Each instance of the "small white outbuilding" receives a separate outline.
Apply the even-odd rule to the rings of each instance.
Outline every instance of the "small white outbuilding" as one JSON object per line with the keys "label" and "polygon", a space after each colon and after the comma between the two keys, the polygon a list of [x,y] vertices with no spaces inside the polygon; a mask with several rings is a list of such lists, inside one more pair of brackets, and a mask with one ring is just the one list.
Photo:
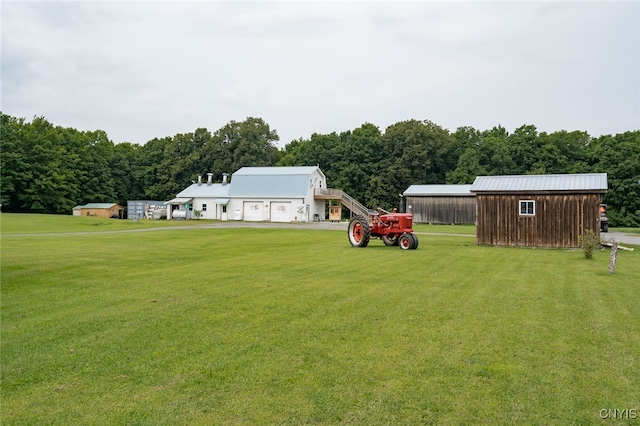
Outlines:
{"label": "small white outbuilding", "polygon": [[177,197],[164,203],[167,205],[167,219],[212,219],[227,220],[227,205],[229,202],[229,191],[230,187],[225,173],[222,183],[212,183],[212,173],[208,173],[208,178],[207,182],[203,182],[201,176],[198,177],[198,182],[194,183],[176,195]]}

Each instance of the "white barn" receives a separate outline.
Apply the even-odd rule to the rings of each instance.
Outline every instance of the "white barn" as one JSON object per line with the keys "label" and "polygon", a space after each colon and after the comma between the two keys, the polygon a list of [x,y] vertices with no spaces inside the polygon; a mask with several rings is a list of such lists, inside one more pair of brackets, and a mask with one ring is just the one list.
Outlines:
{"label": "white barn", "polygon": [[283,222],[308,222],[325,217],[325,200],[316,200],[314,194],[316,188],[326,188],[326,177],[319,167],[311,166],[301,167],[244,167],[233,173],[230,184],[224,178],[223,183],[212,183],[210,173],[207,183],[195,183],[178,194],[174,199],[167,202],[172,219],[184,218],[189,219],[199,217],[205,219]]}

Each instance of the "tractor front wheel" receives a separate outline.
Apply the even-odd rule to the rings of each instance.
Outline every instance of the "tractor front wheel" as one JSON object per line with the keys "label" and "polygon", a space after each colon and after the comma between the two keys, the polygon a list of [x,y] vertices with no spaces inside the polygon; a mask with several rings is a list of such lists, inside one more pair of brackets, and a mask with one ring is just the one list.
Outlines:
{"label": "tractor front wheel", "polygon": [[413,249],[417,249],[419,243],[418,238],[415,234],[412,233],[408,235],[410,235],[414,241]]}
{"label": "tractor front wheel", "polygon": [[401,249],[406,250],[413,249],[415,244],[413,238],[411,235],[412,234],[404,233],[398,237],[398,244]]}
{"label": "tractor front wheel", "polygon": [[361,216],[356,216],[351,219],[348,228],[348,238],[351,245],[355,247],[365,247],[368,245],[370,238],[370,229],[369,224],[367,219]]}

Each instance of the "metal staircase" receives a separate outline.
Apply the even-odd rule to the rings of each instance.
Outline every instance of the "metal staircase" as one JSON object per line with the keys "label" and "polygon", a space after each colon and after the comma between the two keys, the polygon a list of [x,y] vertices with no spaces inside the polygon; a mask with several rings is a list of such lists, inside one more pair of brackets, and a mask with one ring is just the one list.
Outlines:
{"label": "metal staircase", "polygon": [[336,200],[340,201],[342,205],[349,209],[353,214],[367,217],[377,212],[371,211],[348,194],[341,190],[330,188],[316,188],[314,192],[314,199],[332,200]]}

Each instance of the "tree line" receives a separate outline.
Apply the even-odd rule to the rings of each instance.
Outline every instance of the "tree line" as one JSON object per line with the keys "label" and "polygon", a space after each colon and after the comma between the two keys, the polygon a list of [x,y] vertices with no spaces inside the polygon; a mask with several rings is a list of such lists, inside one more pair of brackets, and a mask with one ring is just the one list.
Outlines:
{"label": "tree line", "polygon": [[383,132],[375,125],[366,123],[353,130],[323,134],[313,133],[310,138],[293,140],[279,150],[277,132],[260,118],[250,117],[241,122],[231,121],[215,132],[200,127],[193,132],[153,139],[142,145],[127,143],[114,144],[103,130],[84,131],[56,126],[40,116],[28,121],[0,113],[1,188],[0,199],[3,211],[69,214],[75,205],[93,202],[116,202],[124,206],[128,200],[148,199],[165,200],[172,198],[201,175],[212,172],[216,181],[221,181],[223,173],[231,173],[244,166],[299,166],[318,165],[326,175],[329,186],[342,189],[369,207],[390,209],[398,205],[400,194],[413,184],[470,184],[478,175],[502,175],[604,172],[608,174],[609,190],[605,197],[612,226],[640,226],[640,130],[594,138],[582,131],[538,132],[534,125],[523,125],[511,133],[499,125],[487,131],[462,126],[453,133],[428,120],[408,120],[393,124]]}

